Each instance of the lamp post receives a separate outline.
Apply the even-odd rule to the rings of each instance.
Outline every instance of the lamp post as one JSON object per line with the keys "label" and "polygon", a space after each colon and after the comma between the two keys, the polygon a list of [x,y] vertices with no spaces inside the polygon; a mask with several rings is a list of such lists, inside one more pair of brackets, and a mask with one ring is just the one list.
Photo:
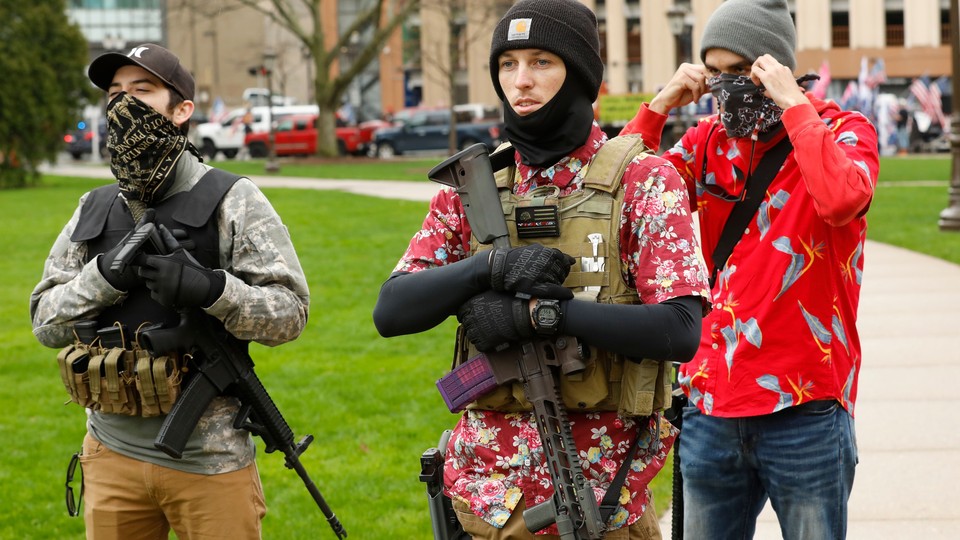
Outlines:
{"label": "lamp post", "polygon": [[276,54],[272,51],[268,51],[263,54],[263,65],[267,81],[268,99],[268,116],[269,120],[268,125],[268,155],[264,170],[268,173],[277,173],[281,169],[277,160],[275,148],[275,133],[273,109],[273,95],[272,74],[275,67],[276,59]]}
{"label": "lamp post", "polygon": [[[687,35],[691,28],[687,21],[690,11],[689,0],[674,0],[666,14],[669,28],[675,39],[676,67],[689,60],[689,54],[687,50]],[[686,129],[685,106],[677,109],[673,124],[674,142],[679,141]]]}
{"label": "lamp post", "polygon": [[940,213],[939,228],[944,231],[960,231],[960,104],[958,100],[960,96],[960,8],[956,2],[951,2],[950,15],[952,63],[952,96],[951,131],[950,136],[952,156],[952,171],[949,190],[949,206]]}

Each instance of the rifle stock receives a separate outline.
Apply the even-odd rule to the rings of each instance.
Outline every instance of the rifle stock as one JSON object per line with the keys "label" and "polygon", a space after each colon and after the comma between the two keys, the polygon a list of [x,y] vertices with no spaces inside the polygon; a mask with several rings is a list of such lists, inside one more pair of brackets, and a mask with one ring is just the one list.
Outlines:
{"label": "rifle stock", "polygon": [[477,143],[450,157],[433,168],[428,174],[429,180],[454,188],[460,197],[474,236],[482,244],[492,244],[497,248],[510,248],[509,235],[503,213],[488,151],[484,144]]}
{"label": "rifle stock", "polygon": [[[556,522],[562,540],[601,540],[605,527],[596,499],[583,473],[564,404],[560,395],[556,371],[560,366],[559,359],[565,355],[555,350],[562,340],[576,340],[569,337],[560,337],[553,340],[539,339],[520,343],[500,352],[486,353],[498,384],[520,381],[523,385],[527,400],[533,405],[536,422],[554,487],[553,499],[525,510],[523,518],[529,531],[536,532]],[[427,175],[431,180],[454,188],[461,198],[473,236],[481,243],[505,249],[510,247],[509,235],[487,148],[482,144],[475,144],[452,156],[432,169]],[[520,362],[516,361],[519,346]]]}

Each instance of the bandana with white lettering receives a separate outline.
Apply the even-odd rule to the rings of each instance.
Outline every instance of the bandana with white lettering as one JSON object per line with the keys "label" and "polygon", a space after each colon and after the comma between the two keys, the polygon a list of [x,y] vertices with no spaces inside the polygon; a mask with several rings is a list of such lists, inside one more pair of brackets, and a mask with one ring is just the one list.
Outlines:
{"label": "bandana with white lettering", "polygon": [[128,201],[139,201],[146,205],[160,200],[169,188],[175,176],[175,166],[189,144],[187,138],[174,123],[148,105],[123,91],[107,105],[107,146],[111,156],[111,171],[117,179],[121,191]]}

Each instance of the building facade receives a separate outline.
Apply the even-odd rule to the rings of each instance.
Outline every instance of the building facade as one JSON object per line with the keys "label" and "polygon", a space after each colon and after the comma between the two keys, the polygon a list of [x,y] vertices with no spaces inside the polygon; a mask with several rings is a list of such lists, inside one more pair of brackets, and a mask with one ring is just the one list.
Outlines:
{"label": "building facade", "polygon": [[[107,50],[120,50],[143,41],[159,42],[177,52],[195,73],[198,85],[198,107],[206,111],[219,99],[229,107],[243,106],[243,89],[266,85],[248,69],[263,63],[266,56],[275,56],[274,90],[303,102],[313,101],[313,67],[303,47],[285,30],[257,11],[229,1],[211,3],[198,0],[68,0],[68,12],[89,40],[91,58]],[[345,97],[364,119],[412,105],[440,106],[468,102],[498,105],[489,80],[488,55],[490,30],[511,2],[502,0],[420,0],[420,9],[383,47],[378,57],[345,92]],[[826,59],[836,87],[858,76],[862,59],[883,59],[889,84],[907,86],[913,77],[951,75],[951,56],[949,18],[950,0],[789,0],[798,30],[798,72],[816,72]],[[672,76],[679,61],[699,61],[699,37],[710,14],[724,0],[581,0],[598,13],[605,72],[605,91],[611,94],[653,93]],[[330,47],[371,0],[316,0],[325,38]],[[367,34],[355,33],[340,50],[332,72],[350,65]]]}

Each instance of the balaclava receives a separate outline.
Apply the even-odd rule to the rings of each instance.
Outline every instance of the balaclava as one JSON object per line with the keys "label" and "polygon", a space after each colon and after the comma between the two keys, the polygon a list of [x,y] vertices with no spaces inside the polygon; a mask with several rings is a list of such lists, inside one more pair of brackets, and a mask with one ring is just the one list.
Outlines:
{"label": "balaclava", "polygon": [[[522,0],[512,6],[498,23],[493,33],[489,64],[494,87],[503,104],[506,137],[518,151],[525,164],[537,167],[548,167],[584,144],[592,129],[593,113],[592,103],[596,100],[602,80],[603,65],[599,53],[599,36],[595,14],[588,8],[576,0]],[[538,49],[551,52],[563,59],[567,72],[566,79],[557,94],[538,111],[523,117],[516,114],[506,99],[499,82],[499,55],[512,49]]]}

